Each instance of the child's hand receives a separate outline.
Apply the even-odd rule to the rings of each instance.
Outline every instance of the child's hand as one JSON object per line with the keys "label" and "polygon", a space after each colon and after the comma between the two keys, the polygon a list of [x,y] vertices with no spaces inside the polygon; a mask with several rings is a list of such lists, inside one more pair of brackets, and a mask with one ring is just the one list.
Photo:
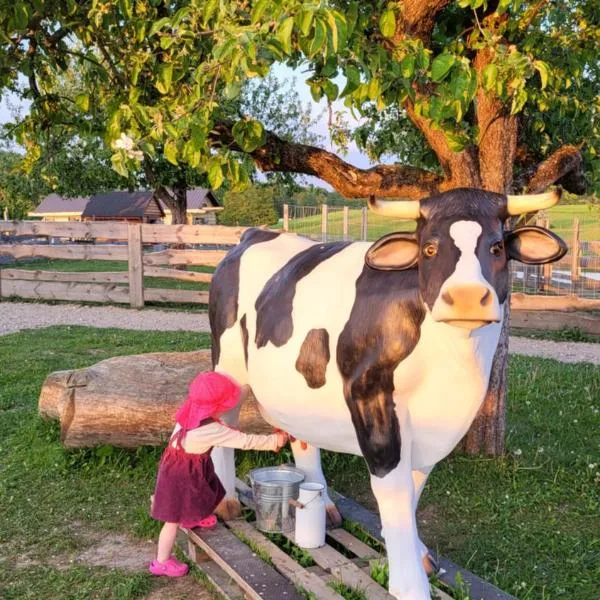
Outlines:
{"label": "child's hand", "polygon": [[288,434],[282,431],[277,431],[276,436],[277,434],[277,450],[279,450],[287,444],[289,438]]}

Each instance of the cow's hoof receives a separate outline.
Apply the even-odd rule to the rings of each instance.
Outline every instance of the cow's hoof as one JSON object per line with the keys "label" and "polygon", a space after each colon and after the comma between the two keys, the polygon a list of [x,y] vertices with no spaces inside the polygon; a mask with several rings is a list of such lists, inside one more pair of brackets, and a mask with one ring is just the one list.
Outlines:
{"label": "cow's hoof", "polygon": [[232,520],[238,518],[241,514],[241,505],[238,499],[232,498],[224,498],[216,508],[215,513],[218,517],[225,521]]}
{"label": "cow's hoof", "polygon": [[422,557],[422,561],[423,567],[428,577],[435,574],[439,571],[439,565],[431,555],[428,553]]}
{"label": "cow's hoof", "polygon": [[343,520],[341,514],[335,505],[336,504],[331,503],[326,505],[327,526],[330,528],[334,528],[341,527]]}

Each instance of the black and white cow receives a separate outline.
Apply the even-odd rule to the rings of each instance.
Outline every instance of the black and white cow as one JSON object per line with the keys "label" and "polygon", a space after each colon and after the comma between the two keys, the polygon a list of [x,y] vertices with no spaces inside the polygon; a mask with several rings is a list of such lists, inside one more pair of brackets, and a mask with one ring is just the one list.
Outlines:
{"label": "black and white cow", "polygon": [[[428,582],[422,563],[427,551],[417,536],[415,510],[427,476],[438,461],[447,456],[468,429],[483,401],[500,333],[509,284],[508,260],[515,259],[532,265],[556,261],[566,253],[565,242],[549,231],[534,226],[507,231],[503,228],[507,217],[548,207],[558,202],[558,193],[516,197],[469,189],[456,189],[419,202],[370,201],[372,211],[417,220],[416,233],[391,233],[372,244],[361,242],[316,243],[301,237],[262,230],[249,230],[218,267],[211,282],[210,308],[214,366],[252,388],[265,420],[309,444],[292,444],[296,465],[307,473],[307,479],[324,483],[319,448],[364,456],[381,516],[390,566],[390,593],[400,599],[420,600],[430,598]],[[236,502],[233,450],[218,449],[213,454],[218,474],[226,486],[229,502]],[[340,516],[328,498],[329,516]]]}

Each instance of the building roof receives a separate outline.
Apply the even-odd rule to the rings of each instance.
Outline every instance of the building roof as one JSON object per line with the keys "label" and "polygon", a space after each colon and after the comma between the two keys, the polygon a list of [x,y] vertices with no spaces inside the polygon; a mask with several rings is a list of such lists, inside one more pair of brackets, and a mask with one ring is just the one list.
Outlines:
{"label": "building roof", "polygon": [[[187,210],[193,210],[208,207],[221,207],[210,189],[196,187],[198,188],[192,188],[187,190]],[[170,210],[160,198],[159,202],[163,210]]]}
{"label": "building roof", "polygon": [[43,213],[71,213],[82,212],[89,200],[89,196],[81,197],[65,197],[54,193],[45,197],[32,214]]}
{"label": "building roof", "polygon": [[153,200],[154,195],[152,191],[139,191],[135,192],[117,191],[94,194],[89,200],[83,212],[82,217],[108,217],[131,218],[142,218],[144,215],[149,203]]}

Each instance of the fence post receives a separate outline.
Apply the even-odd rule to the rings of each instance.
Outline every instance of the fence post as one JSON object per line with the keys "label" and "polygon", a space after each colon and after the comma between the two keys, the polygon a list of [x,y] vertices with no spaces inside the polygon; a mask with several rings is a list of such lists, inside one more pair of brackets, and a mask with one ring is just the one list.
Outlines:
{"label": "fence post", "polygon": [[289,231],[289,205],[284,203],[283,208],[283,229],[286,233],[287,232]]}
{"label": "fence post", "polygon": [[343,240],[345,241],[349,240],[348,239],[349,211],[349,207],[344,205],[343,210]]}
{"label": "fence post", "polygon": [[367,241],[368,227],[368,208],[363,206],[361,214],[361,238],[363,241]]}
{"label": "fence post", "polygon": [[140,308],[144,306],[143,271],[142,248],[142,225],[139,223],[128,223],[128,258],[129,286],[130,306],[136,308]]}
{"label": "fence post", "polygon": [[322,241],[327,243],[328,225],[328,204],[321,204],[321,227]]}
{"label": "fence post", "polygon": [[577,292],[576,287],[579,282],[580,260],[580,225],[579,218],[573,218],[573,225],[572,239],[571,252],[571,294],[576,294]]}
{"label": "fence post", "polygon": [[[553,264],[550,263],[542,265],[543,282],[542,287],[542,291],[551,291],[552,283],[552,265]],[[542,219],[543,227],[549,230],[550,228],[550,217],[545,217],[547,218]]]}

